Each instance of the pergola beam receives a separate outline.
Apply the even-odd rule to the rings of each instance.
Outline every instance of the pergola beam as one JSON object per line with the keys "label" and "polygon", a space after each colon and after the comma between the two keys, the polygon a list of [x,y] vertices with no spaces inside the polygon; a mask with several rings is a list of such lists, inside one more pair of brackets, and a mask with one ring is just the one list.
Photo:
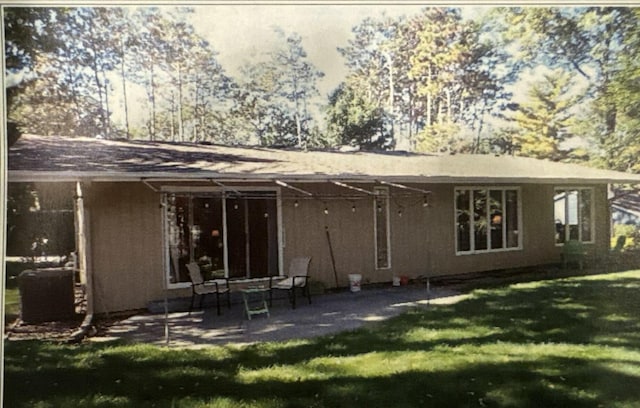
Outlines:
{"label": "pergola beam", "polygon": [[412,187],[407,186],[402,184],[384,181],[385,180],[379,180],[379,183],[385,185],[402,189],[414,191],[423,193],[424,194],[431,194],[431,191],[426,190],[418,188]]}
{"label": "pergola beam", "polygon": [[274,180],[274,182],[278,185],[295,191],[310,197],[314,196],[313,195],[313,193],[307,191],[289,184],[280,180]]}
{"label": "pergola beam", "polygon": [[144,185],[151,189],[152,191],[156,193],[160,192],[160,190],[151,184],[150,183],[146,178],[142,178],[141,181]]}
{"label": "pergola beam", "polygon": [[230,187],[218,181],[213,179],[209,179],[210,182],[226,190],[230,190],[239,195],[241,195],[241,192],[238,190],[232,187]]}
{"label": "pergola beam", "polygon": [[337,181],[330,181],[334,184],[338,186],[356,191],[370,195],[375,195],[375,193],[361,188],[349,185],[348,184]]}

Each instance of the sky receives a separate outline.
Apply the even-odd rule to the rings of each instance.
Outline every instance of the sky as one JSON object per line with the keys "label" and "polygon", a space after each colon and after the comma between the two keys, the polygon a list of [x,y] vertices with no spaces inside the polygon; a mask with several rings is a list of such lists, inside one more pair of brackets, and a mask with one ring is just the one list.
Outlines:
{"label": "sky", "polygon": [[243,64],[253,61],[276,44],[277,36],[273,28],[277,25],[287,33],[297,32],[302,38],[302,42],[310,60],[326,76],[317,83],[321,96],[325,97],[338,86],[347,73],[343,58],[336,48],[346,46],[351,37],[351,29],[367,17],[380,17],[384,11],[388,16],[416,15],[425,5],[300,5],[253,5],[214,5],[198,7],[189,20],[194,26],[199,34],[205,37],[219,54],[218,59],[227,72],[233,76],[238,73]]}
{"label": "sky", "polygon": [[[378,18],[385,14],[392,17],[415,15],[423,9],[426,5],[380,5],[344,4],[322,5],[282,4],[278,5],[242,4],[234,5],[209,4],[193,6],[194,13],[187,14],[187,21],[193,25],[197,33],[206,39],[218,54],[217,59],[227,74],[237,79],[241,78],[240,71],[243,66],[264,59],[268,52],[283,44],[275,30],[276,26],[283,29],[286,34],[296,33],[301,36],[303,46],[311,63],[325,75],[317,81],[319,95],[316,99],[316,106],[310,106],[311,111],[318,114],[321,104],[326,103],[328,96],[345,79],[348,72],[344,59],[337,48],[347,46],[352,36],[352,28],[360,23],[367,17]],[[146,121],[146,113],[130,106],[130,111],[136,111],[130,121],[135,125],[140,125]],[[130,100],[146,97],[143,90],[130,85],[128,92]],[[115,108],[113,113],[115,122],[124,122],[124,110]],[[120,102],[115,105],[123,105],[122,98],[115,97]],[[167,12],[174,7],[168,7]]]}

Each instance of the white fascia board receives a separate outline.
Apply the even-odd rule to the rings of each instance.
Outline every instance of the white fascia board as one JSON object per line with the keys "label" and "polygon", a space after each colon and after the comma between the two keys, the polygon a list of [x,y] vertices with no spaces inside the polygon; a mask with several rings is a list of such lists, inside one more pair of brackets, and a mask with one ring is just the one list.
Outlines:
{"label": "white fascia board", "polygon": [[154,182],[171,181],[175,182],[180,181],[208,180],[213,179],[222,182],[273,182],[278,179],[285,182],[300,183],[336,181],[358,183],[375,183],[379,180],[398,183],[463,184],[572,184],[580,185],[591,184],[635,184],[640,183],[640,175],[631,174],[618,178],[545,177],[494,177],[472,176],[424,175],[396,175],[392,176],[375,174],[371,175],[337,174],[279,174],[273,173],[255,174],[233,173],[195,172],[186,173],[164,172],[100,172],[94,171],[82,172],[67,171],[59,172],[52,172],[21,170],[8,170],[7,175],[7,182],[57,182],[80,181],[107,182],[132,182],[146,180]]}

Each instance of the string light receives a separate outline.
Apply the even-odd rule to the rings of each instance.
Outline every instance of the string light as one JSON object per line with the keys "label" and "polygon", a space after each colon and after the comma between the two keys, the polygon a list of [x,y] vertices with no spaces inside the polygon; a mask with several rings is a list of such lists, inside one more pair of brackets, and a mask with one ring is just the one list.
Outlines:
{"label": "string light", "polygon": [[354,214],[356,212],[356,208],[355,204],[353,204],[351,210]]}
{"label": "string light", "polygon": [[425,208],[429,206],[429,203],[426,195],[425,194],[424,199],[422,206]]}
{"label": "string light", "polygon": [[325,203],[324,214],[327,215],[329,214],[329,212],[328,208],[325,201],[324,205]]}
{"label": "string light", "polygon": [[298,200],[295,200],[294,205],[295,208],[298,208],[299,207],[299,203]]}

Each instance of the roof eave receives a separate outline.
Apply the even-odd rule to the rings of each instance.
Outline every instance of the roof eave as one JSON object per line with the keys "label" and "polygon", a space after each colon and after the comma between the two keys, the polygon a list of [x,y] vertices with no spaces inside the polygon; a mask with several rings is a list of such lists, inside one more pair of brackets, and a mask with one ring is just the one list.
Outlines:
{"label": "roof eave", "polygon": [[373,175],[351,174],[285,174],[269,173],[259,174],[237,173],[195,172],[179,174],[167,172],[50,172],[15,170],[9,170],[7,176],[8,182],[58,182],[81,181],[104,182],[134,182],[142,180],[153,180],[157,181],[168,180],[207,180],[212,179],[251,182],[262,182],[276,180],[295,182],[324,182],[328,180],[338,180],[348,182],[374,182],[378,180],[393,182],[418,183],[456,184],[586,184],[636,184],[640,183],[640,176],[631,177],[609,178],[554,177],[510,176],[501,177],[491,176],[454,176],[432,175]]}

